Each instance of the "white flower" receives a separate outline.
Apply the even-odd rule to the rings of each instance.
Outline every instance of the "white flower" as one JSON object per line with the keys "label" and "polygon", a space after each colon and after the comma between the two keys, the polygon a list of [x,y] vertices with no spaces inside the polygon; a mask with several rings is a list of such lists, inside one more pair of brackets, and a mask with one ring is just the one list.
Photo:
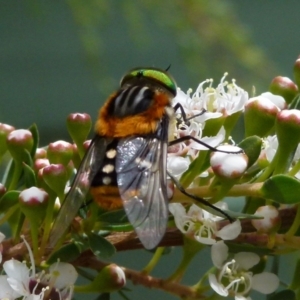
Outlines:
{"label": "white flower", "polygon": [[229,295],[234,296],[236,300],[246,300],[249,293],[252,289],[264,294],[269,294],[273,292],[278,288],[279,280],[275,274],[267,272],[263,272],[258,274],[254,274],[249,270],[258,263],[260,259],[257,254],[249,252],[241,252],[234,255],[233,259],[228,259],[228,248],[223,241],[221,241],[211,246],[211,255],[213,263],[218,270],[217,274],[209,274],[209,282],[214,291],[220,295],[226,297]]}
{"label": "white flower", "polygon": [[179,110],[175,112],[179,115],[175,128],[170,137],[177,139],[186,136],[191,136],[198,140],[201,140],[201,143],[191,140],[187,142],[183,142],[175,146],[169,147],[169,155],[184,155],[189,154],[192,158],[196,156],[199,150],[210,150],[207,146],[216,147],[224,141],[226,133],[224,128],[222,127],[216,136],[207,137],[202,134],[206,121],[212,119],[229,116],[244,109],[244,105],[248,98],[248,93],[236,85],[234,79],[230,85],[229,83],[224,81],[227,74],[225,74],[216,89],[212,87],[213,80],[206,80],[199,84],[199,85],[192,97],[191,96],[191,88],[185,93],[178,88],[177,95],[173,100],[173,105],[180,104],[183,109],[186,116],[186,120],[183,120],[181,111]]}
{"label": "white flower", "polygon": [[182,233],[187,235],[193,238],[197,241],[201,243],[211,245],[216,243],[216,238],[220,238],[226,240],[230,240],[235,238],[241,233],[241,228],[240,221],[238,220],[225,226],[219,230],[217,226],[217,221],[220,217],[216,217],[202,209],[196,205],[191,205],[187,213],[185,208],[182,204],[178,203],[170,203],[169,206],[169,211],[174,215],[175,223],[177,227]]}
{"label": "white flower", "polygon": [[[235,80],[232,80],[232,83],[228,84],[225,80],[227,73],[225,73],[216,89],[212,88],[211,85],[205,89],[203,89],[203,85],[205,82],[200,84],[193,96],[192,99],[201,102],[200,107],[205,109],[210,112],[217,113],[215,112],[221,113],[225,116],[231,115],[239,111],[245,110],[244,109],[245,102],[248,100],[248,93],[236,85]],[[212,80],[209,81],[212,83]]]}
{"label": "white flower", "polygon": [[[7,282],[17,297],[23,296],[23,300],[41,300],[49,296],[53,299],[72,299],[73,290],[73,286],[77,278],[77,273],[74,267],[70,264],[61,262],[55,263],[49,267],[48,272],[44,271],[36,274],[35,269],[32,252],[27,242],[23,239],[28,249],[31,262],[31,268],[28,268],[25,264],[13,259],[7,261],[3,264],[3,268],[7,276],[2,280]],[[5,284],[2,285],[0,287],[5,287]],[[8,299],[14,299],[13,297]]]}

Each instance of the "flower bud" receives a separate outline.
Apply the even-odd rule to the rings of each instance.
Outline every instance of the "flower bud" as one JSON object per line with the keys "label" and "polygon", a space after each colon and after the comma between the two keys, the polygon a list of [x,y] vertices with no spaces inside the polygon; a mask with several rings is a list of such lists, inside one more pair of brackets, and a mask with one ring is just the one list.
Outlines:
{"label": "flower bud", "polygon": [[73,148],[72,144],[69,143],[64,141],[56,141],[58,142],[50,143],[47,150],[47,156],[51,164],[62,164],[65,166],[69,163],[72,157],[73,153]]}
{"label": "flower bud", "polygon": [[293,67],[295,81],[299,89],[300,87],[300,57],[297,57],[299,58],[295,61],[294,68]]}
{"label": "flower bud", "polygon": [[265,205],[267,206],[262,206],[257,209],[254,215],[257,216],[264,217],[261,219],[252,219],[251,222],[252,224],[256,229],[259,233],[270,233],[276,231],[279,227],[281,222],[278,210],[274,206],[270,205]]}
{"label": "flower bud", "polygon": [[7,150],[7,145],[6,141],[8,134],[14,130],[16,129],[12,126],[6,124],[0,123],[0,160],[3,155],[4,155]]}
{"label": "flower bud", "polygon": [[76,144],[81,149],[82,146],[84,141],[86,140],[89,133],[91,129],[92,125],[91,117],[88,114],[84,113],[72,113],[74,114],[70,114],[67,118],[67,125],[68,131],[71,137]]}
{"label": "flower bud", "polygon": [[43,190],[36,187],[32,187],[22,191],[19,195],[19,201],[24,204],[24,205],[33,207],[38,206],[42,204],[47,203],[48,199],[48,194]]}
{"label": "flower bud", "polygon": [[29,153],[32,149],[33,145],[33,138],[31,132],[28,130],[22,129],[18,129],[20,130],[15,130],[9,133],[7,137],[7,146],[10,153],[13,158],[18,161],[22,161],[24,158],[24,153],[26,149]]}
{"label": "flower bud", "polygon": [[266,151],[263,149],[257,160],[257,163],[260,169],[262,169],[266,168],[269,164],[269,160],[267,158]]}
{"label": "flower bud", "polygon": [[[293,150],[300,141],[300,111],[296,109],[293,109],[289,110],[283,110],[279,112],[277,116],[275,128],[279,144],[285,147],[287,147],[286,150],[291,149]],[[287,152],[286,155],[288,155]]]}
{"label": "flower bud", "polygon": [[6,187],[1,183],[0,184],[0,198],[4,195],[6,191]]}
{"label": "flower bud", "polygon": [[247,155],[243,153],[238,153],[242,149],[236,146],[228,145],[223,145],[216,148],[219,150],[231,152],[231,153],[218,152],[218,151],[212,153],[210,159],[210,163],[212,168],[214,172],[218,177],[230,179],[235,179],[241,177],[247,169],[248,159]]}
{"label": "flower bud", "polygon": [[115,264],[110,264],[102,269],[95,278],[93,282],[87,285],[81,286],[76,286],[74,290],[76,291],[74,292],[96,292],[101,293],[105,292],[107,293],[111,292],[116,291],[124,287],[126,283],[126,279],[125,274],[122,268],[121,268]]}
{"label": "flower bud", "polygon": [[43,168],[50,165],[49,160],[45,158],[38,158],[40,159],[36,159],[34,163],[34,170],[37,171],[38,171]]}
{"label": "flower bud", "polygon": [[87,151],[91,144],[92,140],[86,140],[83,144],[84,149]]}
{"label": "flower bud", "polygon": [[60,198],[64,196],[64,192],[65,188],[68,178],[68,173],[65,167],[61,164],[52,164],[48,166],[47,166],[42,169],[42,177],[47,184],[59,197]]}
{"label": "flower bud", "polygon": [[34,159],[38,159],[43,158],[43,159],[47,157],[47,151],[43,148],[37,148],[36,151],[34,158]]}
{"label": "flower bud", "polygon": [[269,88],[269,89],[273,94],[282,96],[288,104],[292,102],[292,101],[298,93],[298,88],[296,84],[290,79],[287,77],[278,76],[273,79]]}
{"label": "flower bud", "polygon": [[31,188],[23,190],[19,195],[19,201],[20,207],[25,215],[32,221],[37,219],[41,220],[43,217],[45,213],[47,207],[48,201],[48,194],[43,190],[36,187],[31,187]]}
{"label": "flower bud", "polygon": [[265,137],[273,127],[275,123],[277,113],[279,112],[279,108],[269,99],[263,96],[258,96],[253,98],[249,99],[245,105],[245,111],[244,115],[246,136],[250,136],[257,135],[261,137]]}

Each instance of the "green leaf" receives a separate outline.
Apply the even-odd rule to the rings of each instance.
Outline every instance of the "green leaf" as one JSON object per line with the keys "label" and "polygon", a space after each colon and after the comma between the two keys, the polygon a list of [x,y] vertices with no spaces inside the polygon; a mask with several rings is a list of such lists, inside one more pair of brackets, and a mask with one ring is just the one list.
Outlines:
{"label": "green leaf", "polygon": [[103,237],[95,233],[90,233],[88,237],[90,247],[93,252],[98,258],[105,259],[109,258],[116,253],[116,250],[114,246],[108,241]]}
{"label": "green leaf", "polygon": [[99,220],[102,222],[106,222],[109,224],[122,224],[127,223],[129,222],[124,210],[123,209],[119,209],[119,210],[112,211],[108,211],[104,213],[99,216]]}
{"label": "green leaf", "polygon": [[7,192],[1,197],[0,202],[0,211],[3,212],[7,211],[10,208],[14,205],[18,203],[18,199],[20,192],[18,191],[12,190]]}
{"label": "green leaf", "polygon": [[28,152],[30,151],[25,150],[23,154],[23,163],[24,163],[31,167],[33,166],[33,161],[30,153]]}
{"label": "green leaf", "polygon": [[29,187],[35,186],[37,185],[36,178],[35,174],[32,168],[28,165],[24,163],[23,162],[24,177],[26,188],[31,188]]}
{"label": "green leaf", "polygon": [[188,170],[185,171],[182,175],[180,181],[181,185],[185,188],[189,186],[193,181],[196,177],[208,168],[210,164],[210,158],[209,151],[200,151],[198,157],[190,163]]}
{"label": "green leaf", "polygon": [[71,261],[75,260],[80,254],[81,252],[79,248],[76,243],[71,243],[63,246],[59,249],[53,253],[51,255],[48,259],[46,263],[50,265],[58,261],[68,262]]}
{"label": "green leaf", "polygon": [[15,167],[15,163],[13,159],[11,159],[7,165],[7,166],[4,173],[2,180],[2,184],[7,187],[9,186],[14,174]]}
{"label": "green leaf", "polygon": [[294,291],[290,290],[286,289],[288,290],[279,291],[281,292],[272,295],[268,297],[268,300],[280,300],[284,299],[291,300],[296,300],[296,293],[295,295]]}
{"label": "green leaf", "polygon": [[32,158],[33,158],[36,152],[37,146],[38,148],[39,140],[39,136],[38,129],[36,124],[34,124],[29,127],[29,131],[32,133],[33,141],[34,141],[32,149],[30,154]]}
{"label": "green leaf", "polygon": [[260,154],[261,150],[262,142],[261,138],[257,136],[252,136],[245,139],[238,144],[239,147],[243,149],[245,153],[248,157],[249,161],[248,162],[248,168],[254,164],[258,158]]}
{"label": "green leaf", "polygon": [[261,191],[263,197],[274,200],[276,202],[283,204],[294,204],[300,202],[300,182],[296,179],[290,176],[286,175],[275,175],[267,180],[263,185],[260,191]]}

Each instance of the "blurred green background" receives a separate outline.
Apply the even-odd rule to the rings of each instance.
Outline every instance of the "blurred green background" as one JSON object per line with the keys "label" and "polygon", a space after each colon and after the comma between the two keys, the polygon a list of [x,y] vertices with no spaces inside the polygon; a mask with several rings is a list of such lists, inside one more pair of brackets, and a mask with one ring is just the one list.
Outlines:
{"label": "blurred green background", "polygon": [[[0,0],[0,122],[10,124],[18,128],[27,128],[33,123],[37,123],[43,144],[60,139],[69,139],[65,125],[66,116],[72,112],[88,112],[95,121],[99,108],[111,92],[118,88],[119,80],[126,71],[136,66],[152,66],[165,68],[171,64],[170,71],[176,79],[179,86],[184,90],[190,87],[195,89],[198,83],[208,78],[213,78],[217,84],[225,71],[229,73],[228,79],[235,78],[238,84],[251,94],[252,86],[256,87],[256,94],[266,91],[273,77],[280,75],[292,77],[292,69],[293,63],[300,53],[299,18],[300,4],[299,0],[271,0],[242,1],[236,0],[163,0],[122,1],[114,0],[68,0],[64,1],[12,0]],[[122,253],[116,257],[116,261],[132,267],[143,266],[151,256],[145,252],[137,252],[132,254]],[[210,266],[209,259],[198,258],[194,260],[193,270],[185,280],[194,284]],[[175,254],[163,258],[162,266],[155,274],[164,277],[169,275],[176,266],[174,257],[178,260],[180,249],[175,249]],[[129,295],[131,299],[152,299],[157,296],[166,299],[174,299],[174,297],[139,287]],[[119,295],[114,295],[112,299],[120,299]],[[261,299],[258,295],[255,299]]]}

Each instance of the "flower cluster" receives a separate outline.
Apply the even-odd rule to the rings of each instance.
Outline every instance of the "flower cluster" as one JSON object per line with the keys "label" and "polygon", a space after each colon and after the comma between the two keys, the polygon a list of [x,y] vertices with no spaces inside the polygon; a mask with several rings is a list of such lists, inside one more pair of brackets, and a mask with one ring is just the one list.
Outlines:
{"label": "flower cluster", "polygon": [[75,269],[71,264],[60,262],[55,263],[46,270],[36,273],[33,254],[26,240],[22,238],[28,249],[31,262],[31,266],[29,269],[26,264],[14,259],[3,262],[3,269],[7,275],[0,275],[0,299],[6,299],[13,300],[21,297],[25,300],[38,300],[49,299],[68,300],[72,299],[73,291],[73,286],[77,278],[77,273]]}
{"label": "flower cluster", "polygon": [[[38,133],[35,125],[25,130],[0,123],[0,160],[9,152],[12,162],[8,165],[0,185],[0,225],[7,221],[13,229],[12,246],[25,233],[31,246],[23,239],[29,253],[30,265],[7,256],[1,244],[5,238],[0,232],[0,261],[5,260],[2,264],[3,271],[0,277],[0,299],[71,299],[74,292],[110,293],[116,291],[123,293],[122,289],[126,283],[126,275],[134,281],[153,287],[155,280],[148,275],[164,251],[159,247],[153,258],[144,270],[138,274],[113,264],[101,263],[102,259],[107,260],[119,249],[140,247],[139,242],[131,242],[131,237],[122,238],[119,232],[135,229],[143,244],[156,246],[164,234],[167,221],[169,227],[176,227],[167,232],[162,243],[173,246],[169,233],[175,234],[176,244],[183,244],[183,258],[177,269],[166,281],[158,280],[158,287],[188,298],[203,297],[209,289],[224,297],[233,297],[237,300],[251,299],[251,289],[266,294],[274,293],[280,284],[277,275],[266,271],[261,253],[276,255],[298,249],[300,220],[299,196],[300,192],[300,115],[297,105],[299,98],[300,58],[295,65],[297,85],[285,77],[277,77],[271,82],[270,91],[250,98],[247,92],[238,86],[235,80],[228,82],[226,73],[215,88],[211,79],[201,82],[194,92],[190,89],[185,93],[179,89],[172,103],[176,109],[174,119],[170,118],[168,151],[166,165],[160,166],[164,172],[167,168],[168,182],[167,193],[160,187],[165,180],[165,173],[153,167],[155,161],[149,153],[139,166],[140,157],[136,154],[130,164],[137,163],[139,169],[143,169],[142,176],[131,176],[132,168],[127,169],[120,181],[117,164],[111,163],[117,156],[123,140],[111,148],[106,148],[111,141],[104,139],[87,141],[92,119],[86,114],[71,114],[67,120],[67,127],[73,142],[57,141],[43,148],[38,148]],[[214,267],[193,287],[184,287],[179,283],[193,256],[206,245],[210,246]],[[79,209],[82,202],[89,199],[90,175],[94,172],[116,175],[118,184],[105,186],[109,191],[96,188],[90,189],[96,203],[107,201],[110,205],[99,207],[94,204]],[[73,287],[78,274],[71,264],[63,261],[75,261],[78,265],[97,270],[97,276],[82,272],[90,281],[87,285]],[[230,196],[246,196],[243,213],[231,211],[225,201]],[[240,116],[244,119],[245,138],[237,144],[231,136]],[[100,171],[93,167],[104,160],[108,162]],[[253,253],[248,251],[246,243],[253,244]],[[147,243],[148,236],[156,238],[155,243]],[[158,191],[158,199],[153,199],[152,190]],[[68,194],[69,187],[75,175],[75,183]],[[126,182],[126,192],[122,192],[122,181]],[[150,171],[160,173],[157,177],[150,175]],[[100,175],[108,182],[114,178]],[[300,290],[300,285],[294,284],[294,291]],[[104,156],[97,160],[97,150]],[[72,222],[71,229],[62,234]],[[110,208],[121,208],[123,203],[124,211]],[[285,210],[290,217],[284,219]],[[166,208],[169,199],[169,216]],[[150,215],[153,211],[161,217]],[[146,192],[149,198],[140,196]],[[26,259],[26,253],[22,253],[22,259]]]}

